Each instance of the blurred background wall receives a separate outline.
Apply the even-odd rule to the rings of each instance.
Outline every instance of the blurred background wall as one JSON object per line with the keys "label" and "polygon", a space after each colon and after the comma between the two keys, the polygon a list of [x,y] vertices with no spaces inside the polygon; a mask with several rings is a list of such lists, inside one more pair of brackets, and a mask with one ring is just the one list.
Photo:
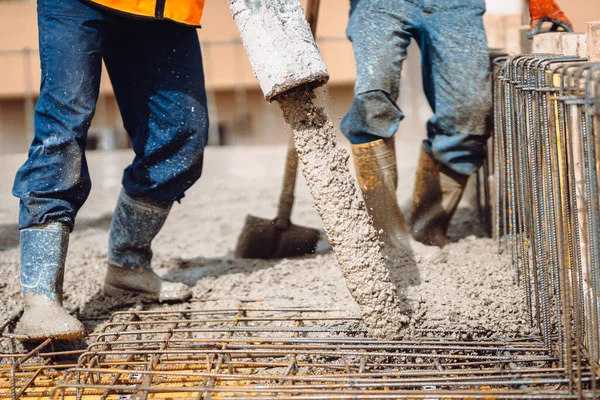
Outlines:
{"label": "blurred background wall", "polygon": [[[209,145],[257,145],[286,143],[288,135],[277,105],[265,102],[250,68],[229,13],[227,0],[208,0],[199,34],[203,54],[211,124]],[[39,91],[40,78],[36,20],[36,2],[28,0],[0,0],[0,153],[26,152],[33,134],[33,111]],[[355,72],[352,48],[345,35],[350,0],[322,0],[317,41],[331,76],[330,84],[319,92],[319,99],[337,125],[351,104]],[[404,67],[399,104],[407,116],[400,127],[399,138],[419,140],[424,137],[425,123],[431,113],[421,90],[420,59],[418,47],[413,43],[409,49],[409,55]],[[108,151],[128,147],[129,142],[121,121],[108,76],[104,73],[96,112],[89,134],[88,148]],[[518,53],[520,40],[519,29],[522,23],[523,0],[487,0],[486,27],[490,47],[502,47]],[[577,31],[584,31],[586,21],[600,20],[600,8],[598,0],[559,0],[561,7],[573,21]]]}

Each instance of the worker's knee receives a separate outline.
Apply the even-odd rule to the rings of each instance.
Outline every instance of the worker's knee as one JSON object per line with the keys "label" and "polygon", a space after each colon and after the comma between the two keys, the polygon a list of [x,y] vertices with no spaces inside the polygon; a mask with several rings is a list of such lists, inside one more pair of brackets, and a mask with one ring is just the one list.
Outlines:
{"label": "worker's knee", "polygon": [[56,135],[45,138],[41,143],[35,143],[30,149],[28,159],[17,173],[13,188],[13,194],[21,200],[21,206],[19,218],[19,225],[21,229],[45,223],[49,221],[57,221],[62,222],[72,229],[76,214],[87,198],[91,189],[91,183],[82,145],[74,136]]}
{"label": "worker's knee", "polygon": [[132,164],[126,169],[123,179],[123,185],[127,193],[136,198],[145,198],[157,201],[176,201],[182,198],[186,190],[194,184],[201,175],[204,149],[208,140],[208,110],[204,86],[200,83],[173,81],[170,90],[164,90],[158,95],[154,94],[149,97],[147,119],[143,121],[131,121],[132,128],[128,130],[132,137],[132,142],[136,157]]}
{"label": "worker's knee", "polygon": [[488,121],[492,111],[491,96],[488,84],[473,86],[473,90],[465,91],[449,98],[437,97],[435,115],[430,121],[430,125],[428,129],[430,136],[439,134],[448,135],[488,135]]}
{"label": "worker's knee", "polygon": [[427,128],[429,141],[431,145],[431,154],[435,159],[455,172],[465,175],[471,175],[482,165],[486,155],[485,144],[490,132],[491,98],[489,81],[483,78],[488,75],[481,73],[481,75],[474,75],[471,80],[465,78],[458,89],[453,91],[451,95],[437,97],[435,114],[428,123]]}
{"label": "worker's knee", "polygon": [[439,162],[456,172],[465,175],[471,175],[482,165],[486,155],[485,144],[490,132],[491,101],[486,90],[485,90],[455,99],[447,104],[440,102],[435,114],[427,124],[428,137],[431,144],[431,154]]}
{"label": "worker's knee", "polygon": [[370,91],[372,92],[361,93],[355,96],[350,110],[347,115],[343,118],[341,125],[341,129],[345,136],[354,144],[364,143],[393,136],[397,130],[400,122],[404,117],[402,112],[391,98],[384,91]]}
{"label": "worker's knee", "polygon": [[206,145],[208,136],[208,118],[197,118],[191,115],[178,129],[172,130],[165,135],[170,137],[161,143],[152,144],[152,151],[147,151],[143,156],[139,157],[126,169],[123,180],[123,185],[127,193],[134,197],[145,198],[157,201],[177,201],[184,197],[185,192],[200,178],[202,171],[204,149]]}
{"label": "worker's knee", "polygon": [[157,202],[169,202],[178,201],[184,197],[185,193],[201,176],[203,164],[203,152],[194,152],[187,157],[181,153],[172,159],[162,161],[154,163],[150,166],[144,167],[142,163],[135,163],[126,169],[122,183],[127,193],[133,197],[146,199]]}
{"label": "worker's knee", "polygon": [[[399,2],[386,1],[385,4],[375,4],[371,1],[362,1],[352,13],[346,33],[352,43],[356,64],[356,74],[355,93],[382,91],[394,99],[398,98],[402,65],[407,55],[407,51],[412,35],[409,30],[412,12],[403,1]],[[388,3],[398,3],[399,9]]]}

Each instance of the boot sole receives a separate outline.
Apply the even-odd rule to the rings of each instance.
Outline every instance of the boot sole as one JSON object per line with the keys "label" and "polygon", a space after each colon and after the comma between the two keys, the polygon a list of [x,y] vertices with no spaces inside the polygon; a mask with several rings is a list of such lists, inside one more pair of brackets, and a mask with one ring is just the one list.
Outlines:
{"label": "boot sole", "polygon": [[128,290],[124,289],[105,283],[103,287],[103,291],[105,295],[113,297],[121,297],[133,294],[138,295],[146,296],[153,299],[158,300],[158,296],[145,292],[138,291],[134,290]]}
{"label": "boot sole", "polygon": [[15,339],[26,342],[35,342],[42,341],[47,339],[62,340],[67,340],[78,339],[84,337],[84,331],[78,331],[76,332],[52,333],[46,332],[42,332],[34,334],[28,334],[16,332],[9,336]]}
{"label": "boot sole", "polygon": [[105,283],[103,287],[103,291],[105,295],[113,297],[121,297],[133,294],[143,296],[148,300],[157,301],[161,303],[166,302],[182,302],[187,300],[193,296],[189,293],[184,296],[170,297],[166,297],[162,298],[158,295],[153,294],[134,290],[128,290],[124,289]]}

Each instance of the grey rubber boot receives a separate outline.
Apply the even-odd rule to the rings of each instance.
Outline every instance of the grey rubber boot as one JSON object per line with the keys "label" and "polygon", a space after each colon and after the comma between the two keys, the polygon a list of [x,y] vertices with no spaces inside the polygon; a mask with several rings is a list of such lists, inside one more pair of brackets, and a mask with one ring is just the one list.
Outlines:
{"label": "grey rubber boot", "polygon": [[68,245],[69,233],[68,227],[60,222],[51,222],[46,224],[21,230],[20,235],[20,278],[24,300],[24,312],[17,325],[15,333],[22,340],[42,340],[47,338],[64,339],[71,339],[83,336],[84,332],[84,327],[78,320],[66,312],[62,306],[62,290],[64,275],[64,267]]}
{"label": "grey rubber boot", "polygon": [[152,271],[151,266],[152,253],[151,242],[162,227],[169,213],[172,203],[151,201],[146,199],[135,199],[128,195],[122,189],[112,219],[109,232],[108,265],[104,285],[104,293],[111,296],[116,296],[131,293],[138,293],[147,295],[160,301],[182,301],[188,299],[191,295],[189,288],[184,284],[165,281]]}

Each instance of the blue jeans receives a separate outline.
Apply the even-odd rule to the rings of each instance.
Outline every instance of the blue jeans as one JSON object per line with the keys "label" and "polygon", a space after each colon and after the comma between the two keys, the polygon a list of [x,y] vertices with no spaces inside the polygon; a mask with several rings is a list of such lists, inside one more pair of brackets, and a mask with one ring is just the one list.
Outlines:
{"label": "blue jeans", "polygon": [[485,0],[352,0],[347,36],[352,42],[356,61],[357,75],[354,98],[351,109],[342,121],[341,128],[346,137],[355,145],[393,136],[404,116],[395,103],[399,95],[402,66],[411,37],[415,40],[421,48],[424,92],[435,115],[427,123],[428,138],[425,142],[425,149],[438,161],[458,173],[468,175],[473,173],[481,166],[485,156],[484,146],[487,138],[486,121],[491,109],[488,48],[482,17],[485,10]]}
{"label": "blue jeans", "polygon": [[35,134],[25,164],[17,171],[12,194],[20,199],[19,229],[54,221],[63,222],[72,229],[77,212],[90,194],[91,184],[85,154],[87,134],[97,102],[103,59],[110,77],[126,130],[132,142],[135,158],[125,170],[122,182],[125,191],[132,197],[168,202],[181,200],[186,190],[201,176],[204,149],[208,134],[208,117],[201,54],[196,29],[166,21],[152,21],[132,19],[101,9],[78,0],[38,0],[38,19],[42,82],[35,112]]}

